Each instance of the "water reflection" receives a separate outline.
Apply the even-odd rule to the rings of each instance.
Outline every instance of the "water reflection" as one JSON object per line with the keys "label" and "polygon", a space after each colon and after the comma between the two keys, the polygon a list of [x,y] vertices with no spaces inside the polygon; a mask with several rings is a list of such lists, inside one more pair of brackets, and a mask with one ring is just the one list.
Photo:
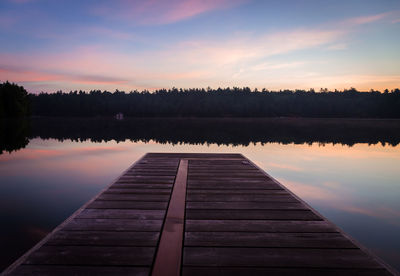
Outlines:
{"label": "water reflection", "polygon": [[7,120],[0,120],[0,155],[4,152],[12,152],[20,149],[26,147],[29,142],[28,137],[30,133],[30,127],[29,129],[30,124],[28,120],[20,119],[9,119]]}
{"label": "water reflection", "polygon": [[131,164],[146,152],[239,152],[251,159],[332,221],[394,266],[400,269],[400,203],[398,199],[400,195],[400,170],[400,148],[398,144],[400,133],[397,121],[363,121],[357,126],[355,122],[281,119],[283,127],[274,120],[268,120],[255,124],[253,120],[218,120],[212,124],[209,119],[172,122],[168,119],[162,120],[146,120],[102,121],[89,119],[79,120],[38,119],[32,121],[30,131],[25,138],[29,138],[29,144],[21,144],[21,150],[0,154],[0,218],[3,223],[0,232],[0,251],[1,267],[5,267],[109,183]]}
{"label": "water reflection", "polygon": [[3,121],[0,125],[1,130],[0,141],[0,152],[10,152],[26,146],[29,139],[37,137],[44,139],[54,138],[62,141],[68,139],[75,141],[85,141],[100,142],[113,140],[119,142],[128,140],[134,142],[147,142],[152,141],[163,144],[167,143],[176,144],[184,143],[193,144],[242,145],[246,146],[253,143],[311,144],[316,142],[321,144],[332,143],[352,146],[357,143],[379,144],[395,146],[400,143],[400,120],[334,119],[269,118],[259,119],[212,119],[208,118],[194,119],[167,118],[161,119],[132,119],[118,120],[103,118],[82,118],[76,119],[72,118],[34,118],[29,121]]}

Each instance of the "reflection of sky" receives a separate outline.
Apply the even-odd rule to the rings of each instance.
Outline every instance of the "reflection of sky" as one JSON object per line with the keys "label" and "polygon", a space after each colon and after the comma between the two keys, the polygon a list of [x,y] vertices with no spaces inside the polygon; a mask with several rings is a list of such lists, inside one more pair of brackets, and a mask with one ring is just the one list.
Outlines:
{"label": "reflection of sky", "polygon": [[[3,222],[1,244],[6,244],[15,236],[20,240],[15,253],[15,258],[97,193],[137,159],[147,152],[239,152],[252,160],[328,218],[365,245],[395,265],[400,263],[400,203],[398,199],[400,195],[400,172],[398,168],[400,161],[400,146],[393,147],[359,144],[352,147],[337,145],[288,145],[272,144],[231,147],[211,145],[163,145],[152,142],[147,143],[117,142],[100,143],[80,142],[33,139],[25,149],[9,154],[0,155],[0,218]],[[2,251],[1,258],[9,263],[10,253]]]}

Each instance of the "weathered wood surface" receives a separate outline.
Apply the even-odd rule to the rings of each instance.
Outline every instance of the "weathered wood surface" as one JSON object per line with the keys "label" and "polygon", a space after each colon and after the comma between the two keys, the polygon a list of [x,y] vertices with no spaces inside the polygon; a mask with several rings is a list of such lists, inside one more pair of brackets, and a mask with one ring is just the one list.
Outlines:
{"label": "weathered wood surface", "polygon": [[151,153],[144,156],[112,184],[85,205],[6,271],[13,275],[218,275],[391,275],[393,270],[358,246],[335,226],[240,154],[199,154]]}
{"label": "weathered wood surface", "polygon": [[246,159],[237,160],[190,160],[189,165],[186,204],[186,215],[182,275],[390,275],[389,271],[384,268],[381,263],[362,250],[336,227],[321,216],[258,168]]}

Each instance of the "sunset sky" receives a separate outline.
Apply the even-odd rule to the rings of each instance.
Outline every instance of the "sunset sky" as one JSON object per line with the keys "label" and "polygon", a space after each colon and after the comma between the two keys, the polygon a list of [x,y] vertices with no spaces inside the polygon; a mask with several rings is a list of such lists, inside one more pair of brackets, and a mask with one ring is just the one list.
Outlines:
{"label": "sunset sky", "polygon": [[400,0],[284,0],[280,1],[256,0],[100,0],[70,1],[38,0],[0,0],[0,81],[8,80],[24,86],[29,92],[104,89],[113,91],[117,89],[123,90],[169,88],[248,86],[252,88],[283,89],[303,89],[316,88],[341,89],[354,87],[360,90],[395,88],[400,86]]}

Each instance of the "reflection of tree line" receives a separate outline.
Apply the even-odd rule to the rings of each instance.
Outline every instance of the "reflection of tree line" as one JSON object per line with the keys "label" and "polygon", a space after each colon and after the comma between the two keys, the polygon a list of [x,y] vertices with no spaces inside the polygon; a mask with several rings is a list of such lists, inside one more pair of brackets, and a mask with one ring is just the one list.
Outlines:
{"label": "reflection of tree line", "polygon": [[28,138],[30,133],[29,121],[22,119],[17,119],[1,120],[0,118],[0,155],[4,152],[13,152],[25,147],[29,142]]}
{"label": "reflection of tree line", "polygon": [[179,143],[196,144],[241,145],[247,146],[252,143],[279,143],[286,144],[293,143],[297,144],[326,143],[342,144],[351,146],[358,143],[398,145],[400,141],[400,120],[369,120],[347,119],[301,119],[281,118],[259,119],[179,119],[173,118],[151,119],[127,119],[123,120],[86,118],[82,119],[38,118],[31,118],[29,131],[29,124],[25,121],[21,121],[17,124],[8,124],[1,132],[1,150],[10,151],[25,147],[29,139],[37,137],[44,139],[53,138],[62,141],[68,139],[75,141],[87,141],[98,142],[114,140],[119,142],[129,140],[135,142],[147,142],[151,140],[161,143],[181,144]]}

